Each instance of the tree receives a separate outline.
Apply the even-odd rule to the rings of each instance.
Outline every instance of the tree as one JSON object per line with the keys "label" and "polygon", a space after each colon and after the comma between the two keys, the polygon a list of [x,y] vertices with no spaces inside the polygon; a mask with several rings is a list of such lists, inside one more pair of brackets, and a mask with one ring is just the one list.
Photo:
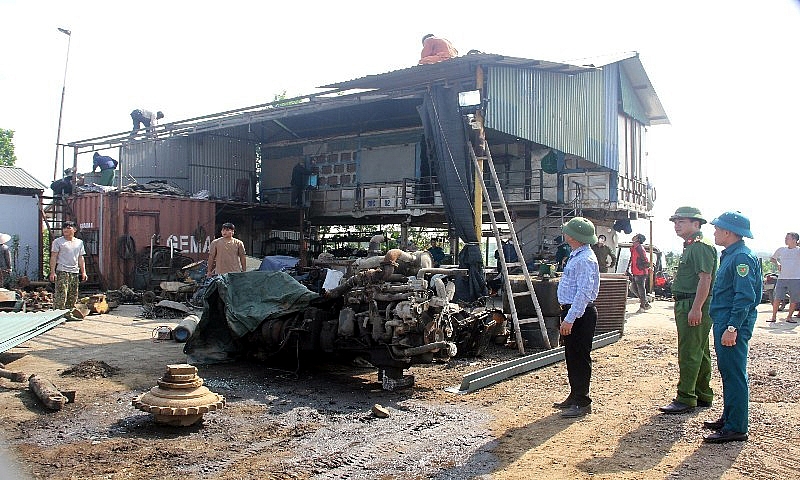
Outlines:
{"label": "tree", "polygon": [[0,129],[0,165],[5,166],[14,166],[16,159],[13,142],[14,132],[13,130]]}

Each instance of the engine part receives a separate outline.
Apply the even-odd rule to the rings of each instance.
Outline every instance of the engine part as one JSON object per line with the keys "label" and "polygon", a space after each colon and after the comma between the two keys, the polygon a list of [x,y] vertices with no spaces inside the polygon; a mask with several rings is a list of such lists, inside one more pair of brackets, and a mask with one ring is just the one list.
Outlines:
{"label": "engine part", "polygon": [[143,411],[154,414],[155,423],[177,426],[187,426],[195,424],[202,419],[203,414],[224,408],[225,400],[223,396],[210,391],[207,387],[203,386],[203,379],[197,376],[197,368],[188,364],[167,365],[165,375],[158,381],[158,385],[152,388],[147,392],[135,398],[132,402],[133,406]]}

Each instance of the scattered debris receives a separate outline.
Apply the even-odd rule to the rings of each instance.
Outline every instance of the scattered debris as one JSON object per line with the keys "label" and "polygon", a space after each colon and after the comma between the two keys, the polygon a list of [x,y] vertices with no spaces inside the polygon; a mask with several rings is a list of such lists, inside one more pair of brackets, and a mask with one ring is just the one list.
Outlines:
{"label": "scattered debris", "polygon": [[388,409],[379,404],[374,404],[371,410],[373,415],[378,418],[387,418],[391,415]]}
{"label": "scattered debris", "polygon": [[13,382],[21,383],[26,381],[29,377],[25,373],[19,372],[15,372],[8,370],[6,370],[4,365],[0,362],[0,377],[9,379]]}
{"label": "scattered debris", "polygon": [[52,410],[61,410],[65,404],[74,402],[75,395],[75,391],[64,392],[60,391],[52,382],[35,374],[30,376],[29,381],[29,387],[46,407]]}
{"label": "scattered debris", "polygon": [[164,325],[157,327],[153,329],[152,334],[152,338],[154,342],[164,341],[172,339],[173,335],[173,331],[171,327]]}
{"label": "scattered debris", "polygon": [[167,365],[166,372],[156,387],[132,400],[133,406],[143,411],[154,414],[155,423],[177,426],[190,426],[201,420],[204,413],[222,409],[226,403],[223,396],[212,392],[203,385],[203,379],[197,376],[197,368],[188,364]]}
{"label": "scattered debris", "polygon": [[122,369],[108,365],[105,361],[91,360],[87,360],[71,367],[61,372],[61,376],[71,376],[85,378],[106,378],[114,376],[122,370]]}

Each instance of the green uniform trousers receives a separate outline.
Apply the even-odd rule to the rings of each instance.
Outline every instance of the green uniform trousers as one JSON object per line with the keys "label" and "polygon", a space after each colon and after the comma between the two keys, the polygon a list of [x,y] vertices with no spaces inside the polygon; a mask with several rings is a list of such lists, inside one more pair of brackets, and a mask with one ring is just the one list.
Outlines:
{"label": "green uniform trousers", "polygon": [[115,175],[116,171],[115,169],[104,169],[106,170],[101,170],[100,185],[107,186],[114,186]]}
{"label": "green uniform trousers", "polygon": [[710,301],[708,298],[702,308],[702,320],[700,325],[694,326],[688,326],[688,315],[695,298],[675,301],[674,310],[677,329],[678,343],[678,355],[679,377],[676,400],[687,405],[696,406],[698,399],[710,403],[713,399],[713,393],[710,383],[712,370],[709,341],[709,335],[712,325],[712,321],[708,313]]}

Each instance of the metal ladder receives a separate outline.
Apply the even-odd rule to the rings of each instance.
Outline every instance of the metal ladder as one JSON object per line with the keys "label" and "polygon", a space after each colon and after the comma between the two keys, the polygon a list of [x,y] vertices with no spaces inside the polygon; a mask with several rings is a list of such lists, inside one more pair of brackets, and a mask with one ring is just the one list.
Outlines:
{"label": "metal ladder", "polygon": [[[480,179],[484,199],[496,241],[499,251],[499,259],[504,282],[504,289],[511,313],[518,350],[521,354],[525,353],[520,325],[527,323],[539,323],[541,335],[546,348],[551,348],[541,308],[532,283],[509,211],[500,184],[488,145],[484,145],[486,156],[479,159],[470,143],[469,151],[477,173],[476,177]],[[515,251],[517,255],[518,262],[506,262],[505,256],[502,251],[500,234],[491,197],[484,178],[481,163],[487,164],[498,196],[500,207],[497,211],[503,214],[505,222],[508,226]],[[531,318],[519,318],[516,307],[515,298],[530,296],[536,311],[537,317]],[[521,267],[526,283],[527,291],[513,292],[508,272],[509,267]]]}

